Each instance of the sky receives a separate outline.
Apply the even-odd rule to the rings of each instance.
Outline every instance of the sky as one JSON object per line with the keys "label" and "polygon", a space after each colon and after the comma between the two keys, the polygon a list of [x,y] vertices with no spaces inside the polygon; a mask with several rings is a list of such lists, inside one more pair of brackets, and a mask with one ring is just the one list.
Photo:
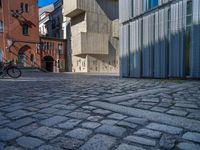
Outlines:
{"label": "sky", "polygon": [[38,6],[39,4],[39,8],[40,7],[50,4],[56,1],[57,0],[38,0],[39,2]]}

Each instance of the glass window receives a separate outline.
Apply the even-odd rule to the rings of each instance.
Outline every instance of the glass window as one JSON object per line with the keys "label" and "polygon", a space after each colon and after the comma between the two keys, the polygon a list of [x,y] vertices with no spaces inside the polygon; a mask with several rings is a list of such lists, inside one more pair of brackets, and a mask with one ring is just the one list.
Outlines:
{"label": "glass window", "polygon": [[24,3],[21,3],[20,5],[20,9],[23,14],[24,11]]}
{"label": "glass window", "polygon": [[132,0],[131,3],[131,7],[132,9],[131,8],[132,17],[134,17],[134,0]]}
{"label": "glass window", "polygon": [[2,0],[0,0],[0,8],[2,8]]}
{"label": "glass window", "polygon": [[22,28],[23,35],[28,35],[29,33],[29,28],[28,24],[24,24]]}
{"label": "glass window", "polygon": [[154,8],[154,7],[158,6],[158,0],[150,0],[150,8]]}
{"label": "glass window", "polygon": [[148,10],[156,7],[157,5],[158,7],[158,0],[146,0],[146,10]]}
{"label": "glass window", "polygon": [[4,28],[3,21],[0,21],[0,32],[3,32],[4,29],[2,28]]}
{"label": "glass window", "polygon": [[28,4],[25,4],[25,12],[28,12]]}

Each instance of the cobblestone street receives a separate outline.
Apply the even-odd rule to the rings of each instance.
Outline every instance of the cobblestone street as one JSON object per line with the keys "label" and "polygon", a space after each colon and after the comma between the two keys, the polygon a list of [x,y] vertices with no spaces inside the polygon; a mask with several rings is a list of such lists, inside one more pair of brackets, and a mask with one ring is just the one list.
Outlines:
{"label": "cobblestone street", "polygon": [[164,80],[136,79],[121,79],[115,76],[106,76],[62,74],[56,74],[34,73],[35,74],[25,76],[17,80],[9,79],[0,79],[0,150],[27,150],[31,149],[42,150],[61,150],[65,149],[70,150],[133,150],[162,150],[166,149],[200,150],[200,81]]}

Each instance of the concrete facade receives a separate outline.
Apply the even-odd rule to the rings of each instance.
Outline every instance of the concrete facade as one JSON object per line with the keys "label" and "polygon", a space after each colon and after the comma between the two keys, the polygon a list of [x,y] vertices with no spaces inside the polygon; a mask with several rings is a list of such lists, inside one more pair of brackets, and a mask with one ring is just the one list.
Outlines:
{"label": "concrete facade", "polygon": [[118,32],[117,28],[118,20],[118,0],[64,0],[64,15],[71,18],[71,38],[72,60],[72,72],[104,72],[117,73],[119,68],[118,51],[119,47],[118,40]]}
{"label": "concrete facade", "polygon": [[200,0],[167,0],[163,1],[159,0],[143,0],[139,1],[135,0],[119,0],[120,14],[120,23],[122,24],[120,28],[120,42],[121,76],[126,77],[132,77],[163,78],[200,78],[200,47],[199,43],[200,31]]}

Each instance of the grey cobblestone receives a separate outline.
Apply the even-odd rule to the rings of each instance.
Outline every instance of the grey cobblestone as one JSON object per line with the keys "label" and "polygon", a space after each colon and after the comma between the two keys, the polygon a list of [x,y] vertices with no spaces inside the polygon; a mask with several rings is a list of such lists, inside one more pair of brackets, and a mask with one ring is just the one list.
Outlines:
{"label": "grey cobblestone", "polygon": [[79,128],[72,130],[66,133],[66,135],[76,139],[84,140],[85,139],[86,140],[91,133],[92,135],[92,131],[90,130]]}
{"label": "grey cobblestone", "polygon": [[75,150],[79,148],[83,143],[83,141],[76,139],[69,138],[63,137],[60,137],[56,138],[51,141],[52,145],[55,145],[53,146],[59,147],[63,149],[71,150]]}
{"label": "grey cobblestone", "polygon": [[180,149],[183,150],[199,150],[200,149],[200,145],[191,143],[180,143],[176,146]]}
{"label": "grey cobblestone", "polygon": [[93,137],[80,148],[80,150],[109,150],[116,141],[116,139],[112,137],[104,135],[98,134]]}
{"label": "grey cobblestone", "polygon": [[[15,80],[8,78],[0,79],[0,89],[1,93],[0,102],[0,147],[6,148],[11,150],[18,149],[60,150],[69,149],[73,150],[84,149],[93,150],[146,149],[158,150],[167,149],[199,149],[200,119],[200,83],[195,81],[190,81],[138,79],[122,79],[112,76],[99,76],[72,74],[31,73],[33,74],[25,74],[20,78]],[[35,143],[28,144],[30,138],[43,141],[42,144],[33,148],[26,148],[23,144],[30,146]],[[8,132],[2,131],[9,128]],[[18,143],[21,138],[21,145]],[[83,134],[77,129],[81,129]],[[130,140],[125,140],[128,136]],[[29,137],[25,139],[21,137]]]}
{"label": "grey cobblestone", "polygon": [[19,110],[6,114],[7,117],[14,119],[18,119],[23,117],[32,115],[33,113],[28,112],[23,110]]}
{"label": "grey cobblestone", "polygon": [[103,125],[101,126],[95,130],[97,131],[95,132],[107,134],[114,136],[120,137],[121,136],[125,133],[126,129],[121,127],[114,126],[108,125]]}
{"label": "grey cobblestone", "polygon": [[62,133],[62,131],[57,129],[46,127],[41,127],[37,129],[32,132],[31,131],[31,135],[44,139],[48,140],[53,138]]}
{"label": "grey cobblestone", "polygon": [[36,148],[37,147],[44,143],[44,142],[38,139],[30,137],[26,137],[24,136],[22,137],[21,137],[16,140],[18,144],[25,148],[30,149]]}
{"label": "grey cobblestone", "polygon": [[131,122],[137,124],[143,125],[147,123],[149,121],[146,119],[133,117],[128,117],[130,118],[126,118],[125,121]]}
{"label": "grey cobblestone", "polygon": [[119,121],[117,120],[105,119],[106,120],[102,120],[101,123],[104,124],[110,125],[114,125]]}
{"label": "grey cobblestone", "polygon": [[116,123],[118,124],[116,125],[127,128],[132,128],[133,129],[137,127],[137,125],[135,124],[124,121],[121,121]]}
{"label": "grey cobblestone", "polygon": [[111,113],[112,112],[107,110],[101,109],[97,109],[92,112],[103,115],[107,115]]}
{"label": "grey cobblestone", "polygon": [[140,129],[134,133],[135,135],[146,136],[154,138],[160,138],[161,134],[161,132],[148,129]]}
{"label": "grey cobblestone", "polygon": [[126,144],[122,144],[115,150],[146,150],[140,147],[135,146]]}
{"label": "grey cobblestone", "polygon": [[73,128],[81,122],[83,120],[75,119],[71,119],[63,123],[59,124],[58,125],[59,128],[68,129],[72,129]]}
{"label": "grey cobblestone", "polygon": [[92,122],[84,122],[83,124],[82,122],[82,127],[92,129],[94,129],[100,126],[101,124],[100,123]]}
{"label": "grey cobblestone", "polygon": [[156,145],[156,141],[151,139],[141,137],[137,136],[129,136],[123,139],[129,141],[143,145],[151,146],[155,146]]}
{"label": "grey cobblestone", "polygon": [[22,118],[24,119],[20,119],[15,121],[8,124],[8,127],[16,129],[24,126],[32,123],[35,121],[33,118]]}
{"label": "grey cobblestone", "polygon": [[53,126],[59,123],[67,120],[68,118],[67,117],[59,116],[54,116],[52,117],[47,119],[40,122],[42,125],[51,126]]}
{"label": "grey cobblestone", "polygon": [[3,150],[5,146],[5,144],[0,142],[0,150]]}
{"label": "grey cobblestone", "polygon": [[156,123],[152,123],[146,126],[147,128],[159,131],[161,131],[172,134],[180,134],[183,130],[180,128],[170,126]]}
{"label": "grey cobblestone", "polygon": [[166,113],[171,114],[181,116],[186,116],[187,114],[187,112],[186,111],[176,110],[170,110]]}
{"label": "grey cobblestone", "polygon": [[22,149],[14,146],[10,146],[3,149],[4,150],[22,150]]}
{"label": "grey cobblestone", "polygon": [[167,150],[168,150],[172,149],[175,145],[176,140],[173,136],[164,134],[161,138],[160,141],[160,143],[159,143],[161,147]]}
{"label": "grey cobblestone", "polygon": [[21,134],[21,133],[17,131],[7,128],[3,128],[5,129],[0,129],[0,141],[8,141],[16,138],[22,135]]}
{"label": "grey cobblestone", "polygon": [[38,150],[64,150],[58,147],[54,147],[50,145],[44,145],[40,147],[39,146]]}
{"label": "grey cobblestone", "polygon": [[126,116],[119,114],[115,113],[108,116],[108,118],[114,119],[121,120],[127,117],[128,116]]}
{"label": "grey cobblestone", "polygon": [[90,115],[86,113],[80,112],[73,112],[69,114],[66,116],[72,117],[76,119],[85,119],[89,117]]}
{"label": "grey cobblestone", "polygon": [[184,139],[196,142],[200,143],[200,133],[188,132],[183,135],[183,139]]}

